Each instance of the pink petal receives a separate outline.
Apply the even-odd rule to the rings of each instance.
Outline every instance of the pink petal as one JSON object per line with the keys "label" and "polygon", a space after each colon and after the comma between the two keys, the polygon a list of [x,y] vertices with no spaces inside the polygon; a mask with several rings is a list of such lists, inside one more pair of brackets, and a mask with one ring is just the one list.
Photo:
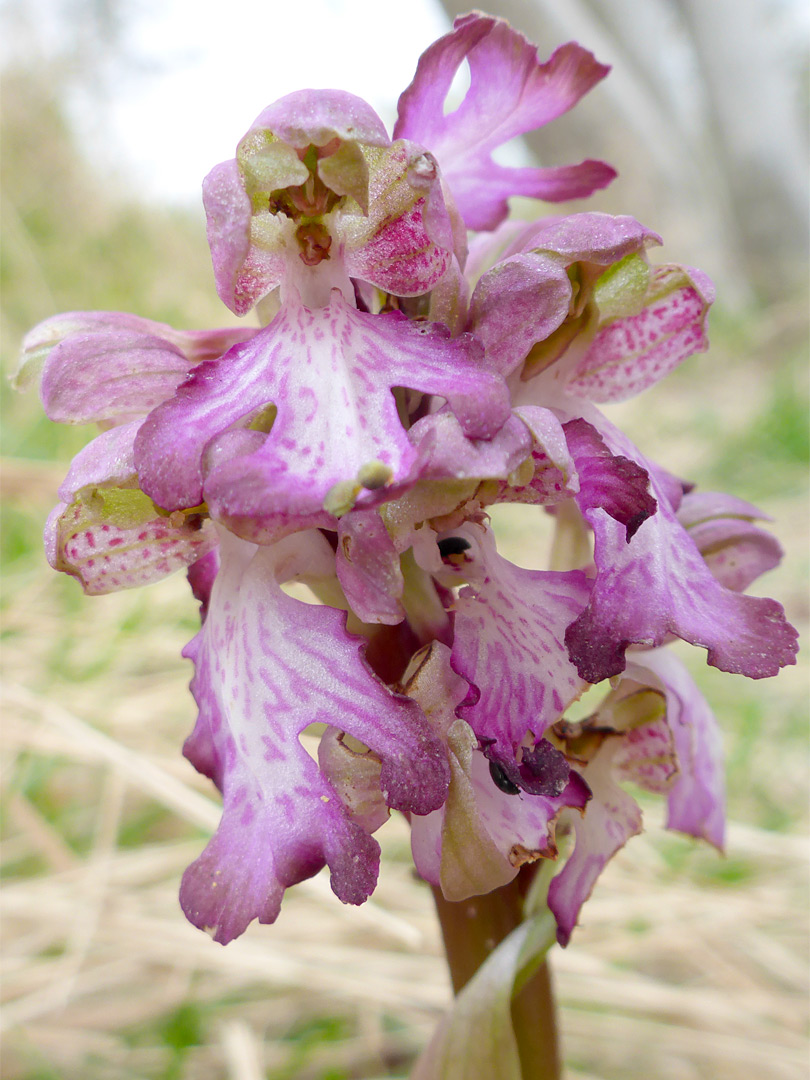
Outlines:
{"label": "pink petal", "polygon": [[734,591],[744,591],[757,577],[778,565],[783,555],[782,547],[775,538],[754,524],[752,519],[768,517],[749,504],[731,496],[714,493],[695,492],[685,496],[678,512],[678,518],[697,547],[715,578],[725,587]]}
{"label": "pink petal", "polygon": [[[470,309],[470,326],[484,344],[488,359],[507,375],[526,360],[533,346],[551,339],[550,346],[566,330],[578,332],[576,320],[584,310],[595,283],[604,270],[630,255],[642,254],[650,244],[659,242],[660,238],[631,217],[592,212],[545,219],[519,229],[502,229],[493,247],[502,247],[499,260],[480,277],[473,293]],[[573,289],[569,271],[576,265],[577,293]],[[570,342],[566,338],[558,351],[563,352]]]}
{"label": "pink petal", "polygon": [[[481,364],[475,341],[466,335],[452,340],[442,326],[409,322],[402,314],[370,315],[350,308],[336,291],[328,308],[311,310],[290,303],[252,342],[237,347],[220,360],[199,366],[171,401],[157,409],[145,423],[135,447],[143,487],[163,507],[194,506],[204,498],[215,516],[245,520],[265,536],[307,524],[330,525],[334,520],[323,507],[328,493],[348,489],[349,503],[368,504],[390,496],[387,488],[407,480],[418,456],[400,422],[391,388],[401,386],[446,397],[466,436],[492,437],[509,415],[507,390],[499,378]],[[256,416],[266,416],[272,404],[278,411],[269,433],[247,429]],[[363,488],[367,469],[383,470],[384,487]]]}
{"label": "pink petal", "polygon": [[566,946],[577,923],[581,907],[591,894],[597,878],[606,864],[631,836],[638,834],[642,827],[641,811],[635,801],[617,785],[613,775],[614,758],[621,748],[623,737],[613,736],[606,739],[590,764],[581,772],[593,795],[582,817],[574,816],[575,847],[562,870],[551,882],[548,894],[548,904],[558,923],[557,939],[562,946]]}
{"label": "pink petal", "polygon": [[[399,98],[399,117],[393,135],[421,141],[437,156],[458,207],[470,229],[493,229],[507,216],[507,197],[520,194],[556,201],[584,196],[609,183],[616,173],[606,164],[591,161],[561,169],[508,169],[493,163],[492,152],[510,139],[538,128],[567,111],[610,70],[596,62],[592,55],[573,42],[559,48],[546,63],[538,62],[536,48],[504,21],[475,13],[456,19],[453,31],[433,44],[421,57],[413,82]],[[469,63],[472,84],[460,108],[444,116],[443,107],[455,73],[466,56]]]}
{"label": "pink petal", "polygon": [[190,565],[210,552],[217,542],[212,525],[198,514],[168,515],[159,511],[151,500],[138,489],[133,461],[132,446],[139,424],[135,422],[108,430],[98,437],[78,454],[59,492],[62,501],[50,516],[45,533],[46,552],[51,566],[77,579],[87,594],[98,595],[121,589],[145,585]]}
{"label": "pink petal", "polygon": [[459,576],[472,584],[462,589],[455,606],[452,668],[470,682],[470,691],[458,711],[485,744],[494,743],[492,753],[505,761],[513,760],[528,731],[539,738],[584,687],[569,659],[564,642],[565,628],[587,603],[590,584],[581,572],[560,573],[523,570],[497,555],[491,533],[473,524],[456,531],[470,545],[457,569]]}
{"label": "pink petal", "polygon": [[518,416],[510,416],[499,432],[489,439],[476,439],[466,437],[458,420],[449,410],[443,409],[419,420],[409,429],[409,434],[418,451],[420,462],[418,467],[420,478],[425,480],[506,478],[531,452],[531,436],[527,427]]}
{"label": "pink petal", "polygon": [[628,543],[642,523],[656,511],[657,503],[649,491],[649,476],[645,469],[627,457],[612,454],[594,427],[581,418],[566,422],[563,429],[578,473],[580,489],[576,497],[579,508],[585,512],[598,507],[624,526]]}
{"label": "pink petal", "polygon": [[286,235],[283,231],[284,222],[278,221],[278,243],[275,248],[259,249],[251,246],[250,237],[252,207],[241,178],[237,161],[232,159],[215,166],[203,181],[203,202],[206,214],[208,242],[211,252],[217,291],[223,302],[238,315],[246,314],[258,300],[280,283],[285,267],[283,244]]}
{"label": "pink petal", "polygon": [[572,291],[565,265],[549,257],[529,253],[514,255],[498,263],[480,279],[473,293],[470,309],[471,326],[484,345],[488,359],[506,376],[523,362],[534,344],[549,337],[563,322],[569,313]]}
{"label": "pink petal", "polygon": [[559,811],[565,806],[582,808],[590,795],[585,784],[574,773],[562,792],[554,797],[507,793],[496,785],[490,770],[490,763],[478,749],[476,737],[465,722],[454,717],[469,685],[452,672],[449,648],[435,641],[428,651],[418,655],[406,679],[406,692],[419,702],[435,732],[446,741],[451,770],[450,790],[444,806],[425,817],[411,817],[412,848],[417,869],[424,879],[441,887],[446,898],[455,901],[495,888],[513,879],[522,865],[542,857],[555,857],[554,828]]}
{"label": "pink petal", "polygon": [[351,608],[363,622],[393,625],[402,621],[405,614],[400,601],[404,584],[398,553],[376,510],[360,510],[348,513],[339,521],[336,566],[338,578]]}
{"label": "pink petal", "polygon": [[551,505],[573,496],[579,489],[579,481],[563,428],[556,416],[550,410],[534,406],[519,406],[513,410],[513,416],[522,420],[532,435],[531,476],[524,481],[520,468],[509,482],[500,486],[494,502],[513,502],[540,505]]}
{"label": "pink petal", "polygon": [[648,294],[641,310],[636,314],[609,322],[598,334],[583,358],[579,361],[568,384],[570,392],[597,402],[620,401],[639,393],[666,376],[688,357],[708,348],[707,325],[708,310],[714,298],[714,290],[708,278],[699,271],[675,266],[661,266],[654,270]]}
{"label": "pink petal", "polygon": [[627,669],[630,677],[659,687],[666,694],[667,712],[666,719],[674,740],[680,772],[669,790],[667,827],[708,841],[723,851],[725,826],[725,792],[722,739],[714,715],[683,664],[665,649],[635,654]]}
{"label": "pink petal", "polygon": [[255,119],[243,141],[258,132],[270,132],[280,141],[298,149],[305,149],[311,145],[321,147],[337,138],[343,141],[352,140],[372,146],[387,147],[390,141],[383,122],[366,102],[351,93],[340,90],[304,89],[287,95],[265,108]]}
{"label": "pink petal", "polygon": [[204,359],[220,355],[234,344],[249,339],[256,331],[252,329],[230,328],[209,331],[183,332],[150,320],[115,312],[75,312],[45,320],[24,339],[23,368],[28,369],[27,379],[36,367],[42,367],[41,395],[46,412],[54,421],[74,423],[107,422],[120,423],[143,416],[171,395],[190,369]]}
{"label": "pink petal", "polygon": [[192,688],[200,709],[198,723],[184,750],[194,765],[214,779],[223,793],[223,817],[215,836],[183,877],[180,903],[195,926],[213,929],[215,940],[225,943],[243,932],[253,918],[269,923],[277,917],[284,889],[329,865],[334,893],[346,903],[362,903],[375,886],[379,847],[351,817],[339,796],[301,745],[298,736],[311,723],[326,723],[348,732],[372,750],[382,762],[380,783],[390,807],[426,814],[444,802],[448,778],[444,753],[415,702],[393,695],[362,660],[363,641],[346,633],[344,612],[297,602],[282,592],[278,581],[307,574],[318,562],[331,559],[331,548],[316,532],[297,536],[270,547],[256,548],[222,532],[222,559],[203,628],[188,651],[196,663]]}
{"label": "pink petal", "polygon": [[365,215],[339,214],[335,223],[335,229],[342,246],[347,273],[384,291],[400,296],[414,296],[427,292],[437,284],[451,266],[454,242],[450,217],[445,205],[436,160],[420,146],[400,139],[371,160],[369,172],[368,211]]}
{"label": "pink petal", "polygon": [[[594,531],[597,574],[587,608],[566,631],[566,642],[581,677],[594,684],[621,672],[625,666],[624,652],[629,643],[658,646],[671,634],[706,648],[710,665],[753,678],[771,677],[783,666],[795,663],[797,632],[786,622],[782,606],[770,599],[739,595],[724,588],[713,576],[691,538],[682,528],[651,472],[650,486],[658,501],[658,511],[641,525],[628,544],[624,528],[601,509],[584,509],[584,514]],[[586,414],[610,448],[644,466],[644,459],[637,449],[592,408]]]}

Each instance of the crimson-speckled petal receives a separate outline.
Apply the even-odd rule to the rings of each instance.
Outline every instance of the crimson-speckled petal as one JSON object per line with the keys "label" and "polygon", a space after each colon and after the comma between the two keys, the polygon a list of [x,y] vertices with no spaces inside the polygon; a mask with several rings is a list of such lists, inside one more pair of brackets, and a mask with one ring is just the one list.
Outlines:
{"label": "crimson-speckled petal", "polygon": [[198,513],[170,515],[160,511],[138,487],[133,458],[133,443],[139,424],[138,420],[104,432],[78,453],[58,493],[61,501],[49,517],[45,531],[46,553],[51,566],[74,577],[90,596],[149,584],[197,561],[215,548],[216,540],[212,524]]}
{"label": "crimson-speckled petal", "polygon": [[400,296],[414,296],[427,292],[442,279],[451,264],[454,242],[450,216],[445,204],[436,160],[421,146],[402,139],[383,150],[367,151],[369,167],[368,190],[368,211],[364,214],[336,213],[333,217],[335,231],[340,242],[347,273],[384,291]]}
{"label": "crimson-speckled petal", "polygon": [[611,321],[602,329],[574,369],[568,383],[569,392],[596,402],[621,401],[638,394],[669,374],[686,358],[708,348],[707,326],[708,310],[715,296],[711,281],[699,271],[677,266],[661,266],[654,269],[644,305],[638,313]]}
{"label": "crimson-speckled petal", "polygon": [[[494,235],[492,245],[498,252],[498,261],[480,277],[473,292],[470,309],[470,326],[483,343],[489,360],[502,372],[509,373],[523,363],[533,346],[546,340],[570,326],[578,333],[578,316],[582,314],[594,283],[605,270],[629,256],[642,255],[650,245],[660,242],[660,238],[632,217],[593,212],[544,219],[516,230],[508,222]],[[486,264],[485,247],[476,254]],[[573,266],[578,270],[574,276],[576,290],[569,274]],[[570,342],[567,338],[557,351],[563,352]]]}
{"label": "crimson-speckled petal", "polygon": [[550,410],[534,406],[520,406],[513,410],[513,418],[523,421],[532,438],[531,469],[527,468],[525,478],[520,468],[507,483],[500,484],[492,499],[486,498],[486,502],[513,502],[540,505],[552,505],[575,495],[579,489],[580,483],[561,423]]}

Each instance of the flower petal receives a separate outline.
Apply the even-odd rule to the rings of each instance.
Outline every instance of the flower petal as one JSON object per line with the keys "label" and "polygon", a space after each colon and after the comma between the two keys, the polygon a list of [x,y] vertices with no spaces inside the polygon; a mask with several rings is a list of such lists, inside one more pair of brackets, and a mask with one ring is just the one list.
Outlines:
{"label": "flower petal", "polygon": [[[658,512],[645,521],[628,544],[624,527],[601,509],[585,509],[584,514],[594,531],[597,574],[586,610],[567,629],[565,639],[580,676],[593,684],[624,670],[627,644],[661,645],[669,633],[708,649],[708,664],[756,679],[775,675],[782,666],[795,663],[797,632],[786,622],[782,606],[773,600],[741,595],[724,588],[713,576],[691,538],[681,526],[651,472],[650,486],[658,501]],[[609,447],[644,466],[644,459],[637,449],[592,408],[586,414]]]}
{"label": "flower petal", "polygon": [[582,774],[593,795],[583,817],[572,815],[576,837],[574,849],[561,871],[550,883],[547,904],[558,922],[557,938],[560,945],[566,946],[577,923],[581,907],[588,898],[600,873],[609,860],[631,836],[638,834],[642,828],[641,812],[635,800],[619,787],[614,777],[614,758],[622,750],[623,737],[613,736],[606,739],[592,761],[582,770]]}
{"label": "flower petal", "polygon": [[491,533],[474,524],[457,531],[469,545],[456,565],[459,576],[471,582],[460,593],[455,607],[452,667],[470,683],[470,691],[458,711],[485,745],[493,744],[490,754],[505,762],[513,761],[528,731],[539,738],[584,688],[563,646],[565,628],[587,602],[590,584],[581,572],[560,573],[523,570],[497,555]]}
{"label": "flower petal", "polygon": [[333,558],[328,542],[316,533],[301,534],[270,547],[256,548],[222,531],[221,564],[202,631],[189,650],[195,661],[194,692],[201,714],[184,751],[195,766],[213,778],[223,793],[223,819],[207,848],[183,876],[181,904],[194,925],[213,929],[215,940],[225,943],[241,933],[254,917],[265,923],[276,919],[284,889],[329,865],[334,892],[346,903],[362,903],[375,886],[379,847],[351,817],[342,801],[298,740],[305,727],[319,721],[346,731],[372,750],[382,763],[380,782],[389,807],[426,814],[445,801],[448,779],[445,755],[415,702],[393,695],[362,660],[363,641],[346,633],[344,612],[294,601],[282,591],[278,581],[304,575],[319,561]]}
{"label": "flower petal", "polygon": [[217,542],[212,525],[197,513],[169,515],[159,509],[138,487],[131,446],[140,423],[133,422],[102,433],[79,453],[59,491],[61,502],[50,516],[45,530],[45,544],[48,561],[54,568],[76,578],[88,595],[99,595],[120,589],[148,584],[191,564],[212,550]]}
{"label": "flower petal", "polygon": [[627,671],[631,678],[653,684],[665,692],[667,709],[666,720],[673,737],[678,761],[679,773],[669,790],[667,827],[708,841],[722,851],[724,846],[725,818],[725,792],[722,739],[714,715],[683,664],[665,649],[634,654]]}
{"label": "flower petal", "polygon": [[119,312],[72,312],[43,321],[25,337],[17,384],[28,385],[38,373],[42,372],[41,393],[46,413],[55,421],[74,423],[106,422],[121,423],[142,416],[170,396],[191,368],[203,360],[222,354],[232,345],[256,334],[255,329],[233,328],[194,332],[178,331],[165,324]]}
{"label": "flower petal", "polygon": [[522,420],[532,437],[531,458],[520,464],[506,482],[497,486],[491,497],[485,489],[478,496],[484,506],[492,502],[511,502],[550,505],[572,497],[579,489],[579,481],[563,428],[558,419],[550,410],[534,406],[519,406],[513,410],[513,418]]}
{"label": "flower petal", "polygon": [[342,245],[346,270],[352,276],[398,296],[415,296],[429,291],[445,274],[451,265],[454,243],[450,217],[444,203],[438,168],[434,158],[420,146],[402,139],[383,150],[367,151],[369,166],[368,210],[364,215],[343,213],[336,217],[335,229]]}
{"label": "flower petal", "polygon": [[[253,341],[230,351],[222,360],[198,367],[172,400],[155,411],[146,421],[135,448],[143,488],[165,507],[196,505],[204,497],[214,516],[245,520],[264,537],[307,524],[335,526],[333,515],[386,498],[389,487],[406,481],[418,456],[400,422],[391,388],[401,386],[445,397],[467,436],[492,437],[509,415],[508,394],[502,381],[482,365],[475,341],[466,335],[452,340],[442,326],[409,322],[402,314],[371,315],[352,309],[336,291],[328,308],[313,310],[289,303]],[[363,487],[369,469],[384,476],[384,486]]]}
{"label": "flower petal", "polygon": [[203,203],[206,215],[208,241],[211,252],[217,293],[227,307],[238,315],[245,315],[253,305],[281,281],[285,266],[283,247],[285,237],[292,233],[292,225],[285,219],[274,218],[273,223],[278,233],[277,244],[251,245],[251,201],[243,185],[237,160],[231,159],[214,167],[203,181]]}
{"label": "flower petal", "polygon": [[[613,180],[616,171],[603,163],[590,161],[561,169],[511,169],[494,164],[491,153],[508,140],[542,126],[569,109],[610,70],[574,42],[560,47],[545,64],[538,61],[536,48],[504,21],[475,13],[457,18],[453,31],[434,43],[420,58],[414,80],[401,96],[394,135],[422,142],[437,156],[456,203],[470,229],[494,229],[508,214],[507,198],[515,194],[558,201],[587,195]],[[446,116],[443,107],[455,73],[465,57],[470,64],[471,86],[460,107]]]}
{"label": "flower petal", "polygon": [[181,351],[160,337],[116,331],[112,334],[83,334],[70,337],[53,350],[43,371],[42,400],[47,415],[54,421],[84,423],[109,421],[120,423],[143,416],[171,396],[192,366]]}
{"label": "flower petal", "polygon": [[402,595],[404,583],[399,556],[377,510],[360,510],[348,513],[339,521],[336,566],[338,579],[352,609],[363,622],[394,625],[402,621],[405,614],[399,599]]}
{"label": "flower petal", "polygon": [[575,497],[578,505],[584,513],[599,507],[624,526],[626,539],[628,543],[642,523],[657,511],[657,501],[649,492],[649,476],[645,469],[627,457],[612,454],[595,428],[580,417],[564,424],[563,430],[576,467],[580,485],[579,491]]}
{"label": "flower petal", "polygon": [[484,345],[488,359],[507,375],[522,363],[535,343],[549,337],[563,322],[569,313],[572,289],[565,265],[549,257],[530,253],[514,255],[499,262],[480,279],[473,293],[470,309],[471,326]]}
{"label": "flower petal", "polygon": [[303,89],[286,95],[267,107],[258,115],[242,142],[266,131],[282,142],[297,149],[305,149],[311,145],[321,147],[335,139],[355,141],[373,146],[388,146],[390,140],[381,119],[364,100],[346,91],[330,89],[326,90]]}
{"label": "flower petal", "polygon": [[677,266],[659,266],[653,271],[648,292],[640,311],[626,317],[614,319],[601,329],[584,356],[578,363],[568,384],[569,392],[597,402],[621,401],[641,392],[667,375],[690,355],[708,349],[707,326],[708,310],[714,298],[714,289],[708,278],[699,271]]}
{"label": "flower petal", "polygon": [[678,518],[697,547],[715,578],[725,587],[734,591],[744,591],[757,577],[778,565],[783,555],[781,545],[774,537],[752,523],[754,519],[768,519],[766,515],[745,501],[720,493],[695,492],[686,495],[678,511]]}
{"label": "flower petal", "polygon": [[560,794],[550,797],[505,792],[494,781],[489,762],[478,748],[478,741],[467,723],[454,716],[468,689],[468,683],[452,672],[449,649],[437,641],[415,658],[405,680],[405,689],[422,707],[435,732],[446,740],[451,771],[450,789],[444,806],[425,817],[412,817],[412,846],[417,870],[424,879],[440,887],[446,899],[456,902],[496,888],[513,879],[522,865],[542,857],[555,857],[554,822],[563,806],[583,808],[590,793],[575,774]]}
{"label": "flower petal", "polygon": [[510,416],[500,430],[491,439],[476,439],[466,437],[458,420],[448,409],[444,408],[417,421],[408,432],[418,451],[420,460],[418,468],[422,481],[445,479],[505,479],[531,453],[531,436],[527,426],[518,416]]}
{"label": "flower petal", "polygon": [[646,285],[648,270],[642,255],[651,244],[659,243],[661,238],[631,217],[591,212],[544,219],[517,230],[499,230],[492,247],[501,248],[499,260],[481,276],[472,295],[470,327],[483,342],[488,359],[506,374],[514,370],[528,358],[524,379],[553,364],[579,334],[593,331],[599,314],[592,299],[597,283],[620,263],[635,256]]}

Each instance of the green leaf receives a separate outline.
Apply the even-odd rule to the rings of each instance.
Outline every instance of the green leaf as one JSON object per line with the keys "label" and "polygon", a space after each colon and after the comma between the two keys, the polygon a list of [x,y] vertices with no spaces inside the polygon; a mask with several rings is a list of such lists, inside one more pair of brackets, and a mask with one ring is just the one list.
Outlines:
{"label": "green leaf", "polygon": [[502,941],[458,995],[452,1011],[442,1023],[416,1065],[411,1080],[511,1080],[523,1080],[517,1042],[512,1024],[511,1007],[512,998],[536,972],[556,938],[556,923],[544,903],[539,913],[525,920]]}

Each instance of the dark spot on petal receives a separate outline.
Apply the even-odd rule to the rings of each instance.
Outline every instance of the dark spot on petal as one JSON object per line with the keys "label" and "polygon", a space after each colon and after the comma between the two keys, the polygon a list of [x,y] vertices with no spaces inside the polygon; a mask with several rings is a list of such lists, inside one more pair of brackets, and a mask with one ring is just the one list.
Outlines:
{"label": "dark spot on petal", "polygon": [[448,537],[438,542],[438,546],[441,557],[445,559],[453,555],[459,555],[471,548],[471,543],[462,537]]}
{"label": "dark spot on petal", "polygon": [[510,780],[501,764],[495,761],[489,761],[489,770],[492,779],[498,789],[507,794],[512,795],[516,795],[520,793],[520,788]]}

